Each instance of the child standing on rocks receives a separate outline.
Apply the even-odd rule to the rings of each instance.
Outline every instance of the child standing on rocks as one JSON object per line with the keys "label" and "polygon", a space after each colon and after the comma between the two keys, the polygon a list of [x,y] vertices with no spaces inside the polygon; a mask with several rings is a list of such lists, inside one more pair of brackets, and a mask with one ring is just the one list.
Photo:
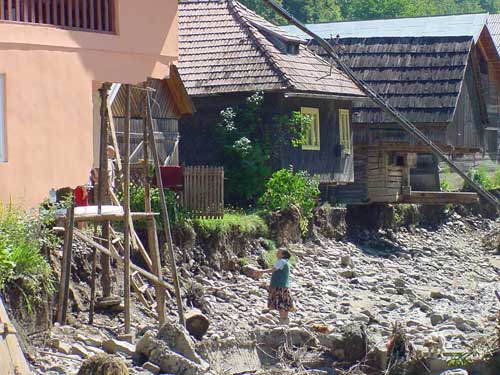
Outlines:
{"label": "child standing on rocks", "polygon": [[257,270],[256,273],[258,276],[269,273],[272,273],[269,290],[268,303],[268,308],[272,310],[279,310],[280,324],[285,325],[289,325],[289,320],[288,313],[295,311],[294,303],[290,293],[289,279],[290,269],[289,260],[291,256],[290,252],[281,249],[277,251],[277,260],[271,269]]}

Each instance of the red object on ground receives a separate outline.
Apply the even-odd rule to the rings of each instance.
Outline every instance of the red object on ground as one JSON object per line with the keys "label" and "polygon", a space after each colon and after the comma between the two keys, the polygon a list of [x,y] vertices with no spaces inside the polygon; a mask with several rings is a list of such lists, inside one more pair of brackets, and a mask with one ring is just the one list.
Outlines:
{"label": "red object on ground", "polygon": [[[180,166],[164,166],[160,167],[160,171],[163,185],[163,187],[178,192],[183,191],[184,187],[184,181],[183,168]],[[156,175],[153,180],[153,185],[157,187]]]}
{"label": "red object on ground", "polygon": [[89,199],[87,189],[83,186],[79,186],[74,190],[75,200],[75,206],[80,207],[89,205]]}

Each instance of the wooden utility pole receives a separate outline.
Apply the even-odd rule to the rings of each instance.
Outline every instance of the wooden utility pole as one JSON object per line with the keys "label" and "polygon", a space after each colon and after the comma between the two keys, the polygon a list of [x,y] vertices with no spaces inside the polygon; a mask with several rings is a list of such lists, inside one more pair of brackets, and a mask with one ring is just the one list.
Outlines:
{"label": "wooden utility pole", "polygon": [[173,246],[169,217],[163,184],[161,176],[159,157],[154,136],[154,130],[151,109],[151,104],[148,90],[146,90],[147,105],[146,106],[146,124],[149,134],[151,153],[153,158],[155,169],[155,173],[160,196],[162,216],[163,220],[163,229],[166,241],[168,258],[170,263],[176,298],[179,320],[181,325],[185,326],[184,314],[180,289],[179,279],[178,277]]}
{"label": "wooden utility pole", "polygon": [[126,86],[126,97],[125,132],[124,163],[123,167],[124,175],[124,182],[123,186],[124,198],[124,220],[123,224],[124,232],[124,296],[125,334],[130,334],[130,269],[130,228],[129,224],[131,220],[130,213],[130,198],[129,194],[130,184],[130,129],[131,115],[130,111],[131,107],[131,87],[128,83]]}

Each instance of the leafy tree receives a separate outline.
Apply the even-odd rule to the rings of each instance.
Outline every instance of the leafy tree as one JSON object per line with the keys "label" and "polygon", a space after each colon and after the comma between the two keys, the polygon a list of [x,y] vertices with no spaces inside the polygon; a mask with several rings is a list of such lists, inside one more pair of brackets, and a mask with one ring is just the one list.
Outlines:
{"label": "leafy tree", "polygon": [[284,115],[276,116],[272,119],[266,121],[262,115],[264,100],[264,92],[258,92],[248,98],[243,105],[236,107],[229,107],[221,112],[220,120],[217,124],[217,140],[219,144],[220,159],[224,161],[225,175],[227,179],[225,185],[226,202],[239,205],[252,204],[264,191],[266,181],[271,174],[273,162],[277,159],[281,147],[291,145],[297,147],[305,143],[307,131],[311,121],[308,116],[303,116],[298,112],[293,112],[290,116]]}
{"label": "leafy tree", "polygon": [[[385,18],[459,14],[481,12],[500,12],[500,0],[380,0],[275,0],[282,6],[301,21],[309,23],[328,22],[339,20],[361,20]],[[241,0],[245,5],[261,14],[267,19],[278,24],[283,24],[283,19],[279,18],[262,0]]]}

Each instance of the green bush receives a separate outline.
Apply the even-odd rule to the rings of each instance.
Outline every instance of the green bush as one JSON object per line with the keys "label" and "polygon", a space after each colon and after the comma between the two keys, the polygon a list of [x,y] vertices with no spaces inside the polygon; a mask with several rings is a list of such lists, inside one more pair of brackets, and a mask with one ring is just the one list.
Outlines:
{"label": "green bush", "polygon": [[60,246],[60,241],[45,224],[53,219],[53,210],[41,209],[38,214],[28,212],[12,207],[7,207],[0,205],[0,290],[10,286],[15,286],[21,289],[21,293],[25,296],[28,307],[30,308],[31,298],[37,296],[41,290],[53,291],[53,273],[47,261],[41,252],[43,248]]}
{"label": "green bush", "polygon": [[224,217],[219,219],[198,219],[194,220],[194,225],[198,233],[204,237],[207,238],[213,235],[225,235],[230,233],[233,231],[237,231],[242,234],[254,237],[262,237],[267,235],[268,229],[264,220],[258,214],[247,214],[240,212],[234,212],[225,213]]}
{"label": "green bush", "polygon": [[263,194],[265,187],[265,183],[271,174],[273,165],[278,161],[281,150],[290,146],[297,147],[305,143],[307,139],[307,131],[311,124],[311,117],[303,115],[299,112],[293,112],[288,115],[276,116],[270,120],[266,120],[263,115],[264,93],[260,91],[247,98],[244,104],[233,107],[229,107],[221,111],[220,118],[216,125],[217,145],[215,149],[224,165],[226,179],[225,184],[225,198],[227,202],[241,206],[255,203],[255,200]]}
{"label": "green bush", "polygon": [[[171,225],[181,223],[189,218],[188,212],[179,207],[178,207],[176,195],[174,192],[168,189],[164,189],[167,204],[167,208]],[[144,198],[145,191],[143,186],[130,183],[130,207],[132,212],[144,212],[145,209]],[[161,207],[160,192],[157,187],[151,187],[150,189],[151,205],[152,211],[161,214],[156,217],[158,229],[161,231],[163,230],[163,224],[161,213]],[[146,229],[146,221],[138,221],[136,227],[139,229]],[[123,205],[123,194],[121,191],[118,195],[119,200]]]}
{"label": "green bush", "polygon": [[[467,174],[474,182],[482,186],[484,189],[489,190],[496,188],[494,181],[488,174],[487,168],[483,166],[478,167],[480,168],[474,169],[470,169]],[[474,190],[465,182],[463,190],[468,191]]]}
{"label": "green bush", "polygon": [[264,208],[271,211],[276,211],[285,210],[294,207],[299,209],[301,216],[301,229],[303,234],[307,233],[309,221],[312,217],[313,210],[316,204],[316,200],[320,193],[319,188],[319,180],[302,171],[296,173],[291,169],[281,169],[273,174],[266,185],[266,191],[259,200],[259,204]]}

